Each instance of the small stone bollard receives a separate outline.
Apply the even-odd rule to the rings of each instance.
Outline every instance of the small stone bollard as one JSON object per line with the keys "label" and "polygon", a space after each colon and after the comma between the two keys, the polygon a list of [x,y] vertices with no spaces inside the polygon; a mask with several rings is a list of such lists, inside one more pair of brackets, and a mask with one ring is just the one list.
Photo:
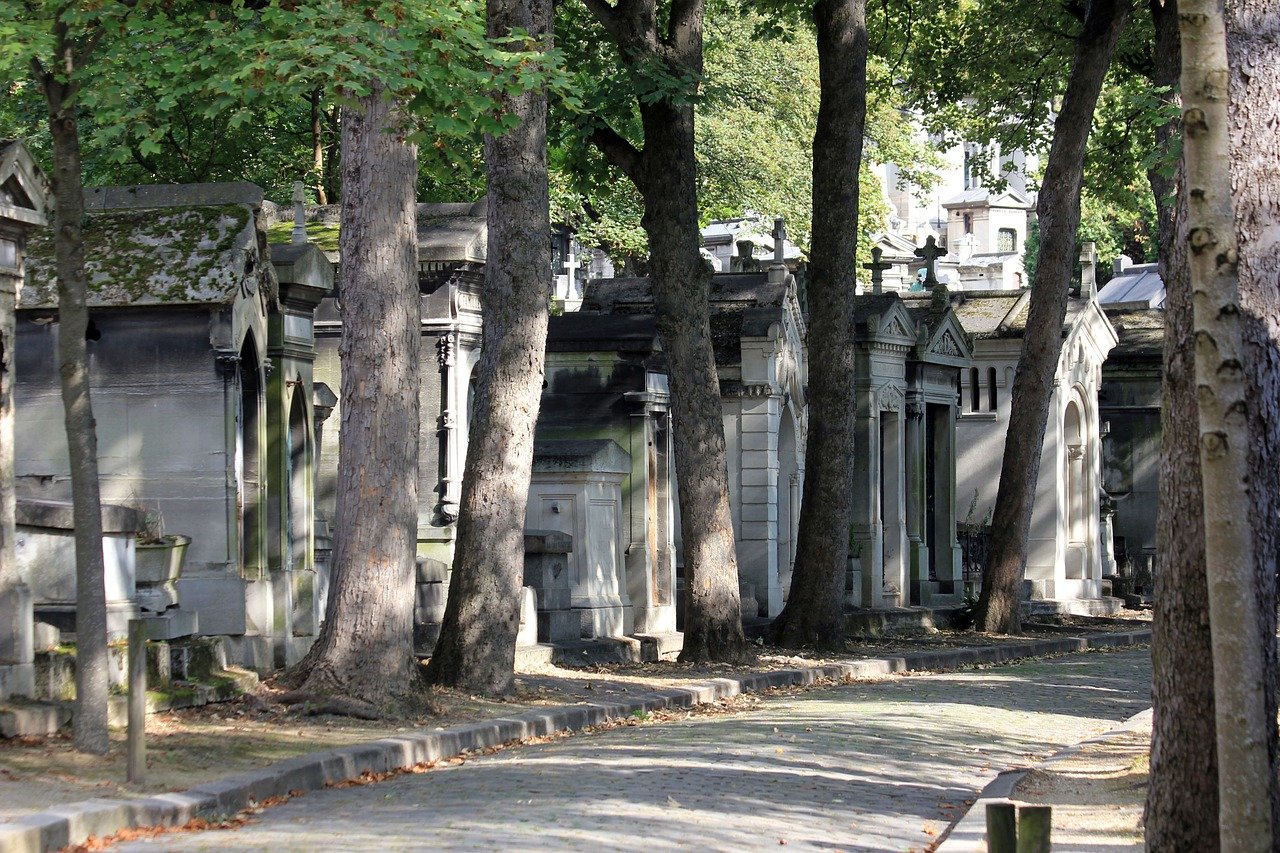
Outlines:
{"label": "small stone bollard", "polygon": [[1009,802],[987,803],[986,810],[987,846],[988,853],[1017,853],[1017,837],[1016,806]]}
{"label": "small stone bollard", "polygon": [[1019,805],[1017,812],[1017,853],[1051,853],[1051,807],[1046,805]]}
{"label": "small stone bollard", "polygon": [[128,718],[127,741],[127,782],[141,787],[145,782],[145,727],[146,705],[146,620],[132,619],[128,626]]}
{"label": "small stone bollard", "polygon": [[1051,853],[1051,831],[1052,809],[1046,805],[1017,804],[1010,802],[987,803],[986,810],[987,850],[991,853]]}

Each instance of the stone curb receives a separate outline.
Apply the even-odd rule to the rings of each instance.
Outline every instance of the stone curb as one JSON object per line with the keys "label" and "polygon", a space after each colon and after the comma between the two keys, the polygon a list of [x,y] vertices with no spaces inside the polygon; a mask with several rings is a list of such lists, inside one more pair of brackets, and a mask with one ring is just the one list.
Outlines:
{"label": "stone curb", "polygon": [[[984,787],[979,796],[963,817],[950,828],[935,853],[986,853],[986,806],[991,803],[1009,802],[1016,785],[1033,767],[1022,767],[1002,771]],[[1076,756],[1088,746],[1107,743],[1135,729],[1150,725],[1152,709],[1147,709],[1129,718],[1118,726],[1104,733],[1064,748],[1047,759],[1034,765],[1035,769],[1044,769]]]}
{"label": "stone curb", "polygon": [[1104,648],[1139,645],[1151,641],[1149,630],[1023,642],[994,646],[908,653],[904,655],[752,674],[629,696],[627,700],[555,707],[428,732],[415,732],[293,758],[260,769],[230,776],[178,793],[169,793],[136,800],[95,799],[56,807],[0,825],[0,853],[42,853],[132,828],[180,826],[197,817],[231,816],[252,804],[295,791],[308,792],[370,773],[381,773],[456,756],[465,751],[500,745],[509,741],[571,731],[661,709],[686,708],[764,689],[809,685],[825,678],[839,681],[912,671],[949,669]]}

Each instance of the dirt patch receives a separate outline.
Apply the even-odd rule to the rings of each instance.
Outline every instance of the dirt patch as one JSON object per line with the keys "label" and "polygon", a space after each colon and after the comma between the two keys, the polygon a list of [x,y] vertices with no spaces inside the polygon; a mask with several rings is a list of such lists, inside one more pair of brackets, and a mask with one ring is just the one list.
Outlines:
{"label": "dirt patch", "polygon": [[1055,849],[1102,851],[1140,851],[1144,849],[1141,820],[1148,782],[1150,726],[1144,729],[1111,734],[1102,743],[1088,743],[1066,757],[1030,771],[1016,786],[1013,798],[1024,802],[1051,805],[1053,809],[1053,844]]}

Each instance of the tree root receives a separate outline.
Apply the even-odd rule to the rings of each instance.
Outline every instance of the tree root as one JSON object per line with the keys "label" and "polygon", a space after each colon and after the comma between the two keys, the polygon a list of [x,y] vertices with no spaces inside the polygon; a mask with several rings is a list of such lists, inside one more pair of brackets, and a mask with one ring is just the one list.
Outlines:
{"label": "tree root", "polygon": [[335,715],[373,721],[384,719],[384,714],[374,706],[366,702],[348,697],[323,695],[300,690],[282,694],[277,700],[282,704],[293,706],[301,705],[300,713],[306,716]]}

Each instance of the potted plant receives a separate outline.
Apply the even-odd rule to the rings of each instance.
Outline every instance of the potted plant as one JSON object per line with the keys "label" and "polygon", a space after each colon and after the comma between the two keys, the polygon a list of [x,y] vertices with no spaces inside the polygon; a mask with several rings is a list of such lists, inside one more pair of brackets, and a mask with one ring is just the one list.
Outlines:
{"label": "potted plant", "polygon": [[135,564],[136,582],[140,585],[155,585],[176,581],[180,575],[187,549],[191,541],[190,537],[178,534],[165,534],[163,517],[158,509],[148,510],[141,512],[142,520],[136,538]]}

